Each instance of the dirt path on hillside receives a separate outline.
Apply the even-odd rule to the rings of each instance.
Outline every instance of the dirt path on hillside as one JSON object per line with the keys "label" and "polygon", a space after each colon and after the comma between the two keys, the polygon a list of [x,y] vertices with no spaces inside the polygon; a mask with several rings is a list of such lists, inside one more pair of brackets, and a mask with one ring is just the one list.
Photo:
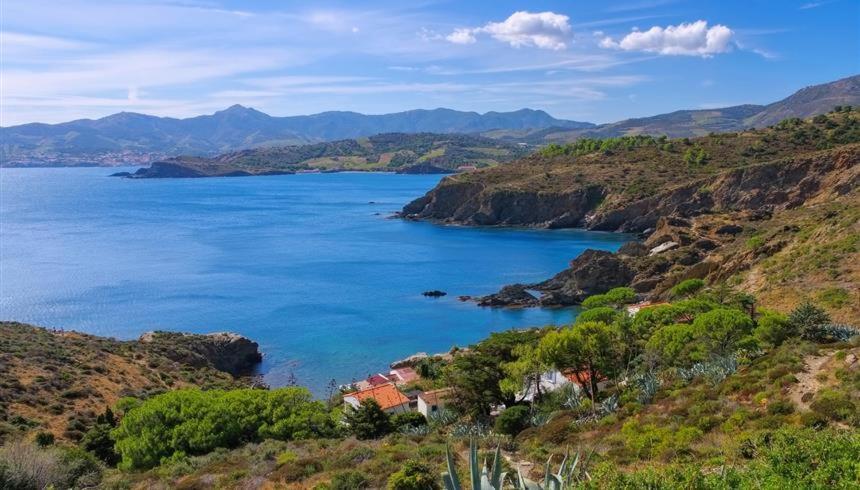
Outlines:
{"label": "dirt path on hillside", "polygon": [[799,382],[792,386],[789,393],[789,397],[795,405],[803,410],[809,410],[809,405],[813,397],[809,397],[804,401],[804,396],[808,393],[815,395],[821,388],[823,383],[817,379],[818,375],[823,372],[824,365],[833,357],[832,353],[823,355],[817,356],[809,356],[805,358],[805,370],[795,375]]}

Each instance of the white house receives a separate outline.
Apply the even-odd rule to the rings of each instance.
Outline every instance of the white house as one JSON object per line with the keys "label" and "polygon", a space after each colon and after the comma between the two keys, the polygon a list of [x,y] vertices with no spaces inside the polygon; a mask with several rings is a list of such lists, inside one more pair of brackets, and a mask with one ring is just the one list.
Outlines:
{"label": "white house", "polygon": [[426,417],[429,417],[445,407],[451,397],[452,390],[449,388],[444,388],[442,389],[434,390],[421,393],[418,397],[417,404],[417,410]]}

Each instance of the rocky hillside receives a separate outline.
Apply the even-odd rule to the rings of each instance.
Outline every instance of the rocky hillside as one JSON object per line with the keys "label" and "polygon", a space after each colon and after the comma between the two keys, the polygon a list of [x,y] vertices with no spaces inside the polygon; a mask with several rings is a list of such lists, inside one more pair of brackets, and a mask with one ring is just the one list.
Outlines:
{"label": "rocky hillside", "polygon": [[261,357],[256,343],[234,334],[195,335],[161,332],[148,333],[136,341],[121,341],[74,332],[57,331],[14,322],[0,322],[0,409],[0,441],[10,434],[38,430],[52,433],[58,439],[76,440],[82,436],[82,428],[89,426],[96,416],[125,396],[143,396],[184,387],[205,387],[234,388],[255,384],[254,378],[243,376],[251,373]]}
{"label": "rocky hillside", "polygon": [[[857,188],[860,183],[860,125],[855,112],[842,112],[807,120],[787,120],[772,128],[685,140],[663,140],[644,137],[585,142],[548,148],[540,154],[505,167],[449,177],[426,195],[404,207],[403,216],[412,219],[428,219],[448,223],[553,227],[582,227],[593,230],[639,232],[645,242],[625,246],[616,254],[590,251],[571,263],[571,268],[544,283],[506,287],[497,294],[477,299],[482,304],[493,306],[570,305],[616,286],[629,285],[647,297],[664,298],[670,288],[684,279],[702,278],[715,282],[741,282],[769,303],[781,302],[790,307],[812,291],[831,290],[835,316],[848,319],[859,314],[860,237]],[[528,290],[541,291],[541,298],[533,296]]]}
{"label": "rocky hillside", "polygon": [[452,173],[461,166],[488,167],[508,162],[526,155],[530,149],[520,145],[505,143],[482,137],[453,134],[421,133],[417,134],[391,133],[362,138],[307,145],[264,148],[225,154],[214,158],[192,157],[179,157],[155,163],[149,168],[143,168],[133,174],[120,174],[134,178],[237,176],[283,174],[304,171],[389,171],[403,173]]}

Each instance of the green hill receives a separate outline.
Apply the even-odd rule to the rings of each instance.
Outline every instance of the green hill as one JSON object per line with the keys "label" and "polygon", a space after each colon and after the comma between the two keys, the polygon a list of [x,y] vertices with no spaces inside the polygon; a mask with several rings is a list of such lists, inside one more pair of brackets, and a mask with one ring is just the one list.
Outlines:
{"label": "green hill", "polygon": [[141,169],[131,176],[137,178],[233,176],[293,173],[303,171],[387,171],[411,173],[448,173],[456,171],[460,166],[489,167],[508,162],[526,155],[530,150],[522,145],[506,143],[482,137],[457,134],[407,133],[387,133],[364,138],[296,146],[283,146],[240,151],[211,158],[195,157],[179,157],[154,163],[151,168]]}

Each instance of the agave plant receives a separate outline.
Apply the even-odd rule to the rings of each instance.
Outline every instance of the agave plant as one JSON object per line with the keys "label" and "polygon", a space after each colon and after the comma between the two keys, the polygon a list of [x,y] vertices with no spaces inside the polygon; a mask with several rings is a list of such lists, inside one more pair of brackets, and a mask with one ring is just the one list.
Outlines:
{"label": "agave plant", "polygon": [[562,386],[562,391],[561,395],[563,399],[562,405],[569,409],[574,410],[580,407],[582,403],[582,394],[575,384],[570,383]]}
{"label": "agave plant", "polygon": [[459,417],[454,411],[444,408],[443,408],[438,411],[429,415],[428,418],[428,425],[435,427],[449,426],[457,421]]}
{"label": "agave plant", "polygon": [[637,397],[638,402],[644,405],[650,403],[661,385],[660,380],[653,371],[649,371],[634,378],[634,382],[638,385],[639,393]]}
{"label": "agave plant", "polygon": [[[585,463],[578,452],[572,461],[567,453],[555,474],[551,470],[553,456],[547,462],[543,481],[539,483],[524,477],[518,468],[516,478],[511,478],[511,485],[518,490],[566,490],[572,488],[575,483],[591,478],[585,469]],[[501,490],[509,476],[502,469],[501,451],[498,445],[495,451],[492,465],[489,471],[485,462],[479,468],[477,444],[473,438],[470,442],[469,455],[469,473],[471,488],[478,490]],[[442,479],[446,490],[463,490],[455,469],[450,447],[446,448],[447,472],[442,473]]]}
{"label": "agave plant", "polygon": [[529,416],[529,424],[533,427],[540,427],[546,424],[551,418],[551,414],[543,412],[538,412],[536,411]]}
{"label": "agave plant", "polygon": [[848,341],[853,337],[860,334],[860,330],[850,325],[828,323],[820,326],[819,329],[821,338],[836,341]]}
{"label": "agave plant", "polygon": [[709,361],[701,362],[695,364],[687,369],[678,369],[678,375],[687,383],[700,376],[706,378],[713,384],[717,384],[736,371],[738,366],[738,361],[736,355],[727,355],[729,356],[717,357]]}
{"label": "agave plant", "polygon": [[493,432],[490,426],[478,423],[461,422],[452,425],[450,431],[450,435],[455,438],[463,438],[467,437],[472,438],[477,437],[481,438],[491,436]]}
{"label": "agave plant", "polygon": [[429,434],[432,430],[429,424],[423,424],[416,426],[406,425],[400,428],[400,433],[410,436],[425,436]]}
{"label": "agave plant", "polygon": [[[493,459],[492,470],[488,471],[485,461],[482,467],[478,467],[478,457],[477,444],[474,439],[471,439],[469,453],[469,474],[472,489],[479,490],[502,490],[507,474],[502,472],[501,455],[500,448],[497,446]],[[445,486],[446,490],[463,490],[454,467],[453,459],[449,446],[446,450],[447,468],[447,472],[442,473],[442,479]]]}

